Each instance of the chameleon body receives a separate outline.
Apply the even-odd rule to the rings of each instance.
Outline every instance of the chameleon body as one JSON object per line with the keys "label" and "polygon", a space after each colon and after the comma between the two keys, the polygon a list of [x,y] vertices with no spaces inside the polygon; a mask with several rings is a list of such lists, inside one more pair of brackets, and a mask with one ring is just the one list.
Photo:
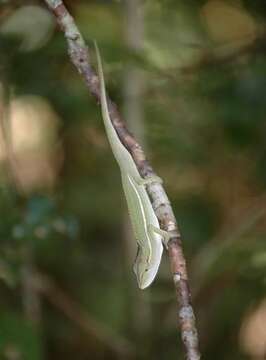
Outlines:
{"label": "chameleon body", "polygon": [[127,202],[130,218],[133,230],[138,246],[138,250],[135,262],[133,268],[137,278],[139,288],[143,289],[149,286],[153,281],[157,273],[161,260],[163,250],[162,239],[164,235],[164,231],[160,229],[158,220],[155,214],[150,200],[145,187],[149,183],[161,180],[160,178],[154,177],[143,179],[140,175],[132,156],[120,140],[116,131],[114,128],[109,115],[102,64],[100,55],[96,42],[95,45],[97,58],[100,83],[101,101],[101,105],[102,115],[108,139],[114,156],[120,168],[123,188]]}

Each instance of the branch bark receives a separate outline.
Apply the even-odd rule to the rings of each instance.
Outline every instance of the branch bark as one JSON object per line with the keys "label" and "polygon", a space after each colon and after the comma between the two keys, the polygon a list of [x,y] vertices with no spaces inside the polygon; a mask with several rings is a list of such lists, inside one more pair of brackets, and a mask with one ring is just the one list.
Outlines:
{"label": "branch bark", "polygon": [[[168,251],[172,274],[175,287],[178,305],[178,317],[185,354],[187,360],[200,360],[200,355],[198,341],[198,337],[194,313],[191,302],[191,296],[188,281],[186,263],[182,247],[180,232],[168,198],[164,189],[161,184],[154,183],[146,187],[152,202],[153,207],[159,220],[161,228],[167,231],[171,234]],[[100,96],[99,79],[91,65],[88,49],[73,19],[61,0],[44,0],[55,16],[59,25],[65,36],[67,42],[69,55],[72,62],[78,71],[83,77],[90,92],[100,104]],[[127,129],[115,103],[108,96],[108,104],[110,117],[121,141],[130,152],[142,177],[154,176],[155,174],[152,168],[146,159],[145,155],[141,147]]]}

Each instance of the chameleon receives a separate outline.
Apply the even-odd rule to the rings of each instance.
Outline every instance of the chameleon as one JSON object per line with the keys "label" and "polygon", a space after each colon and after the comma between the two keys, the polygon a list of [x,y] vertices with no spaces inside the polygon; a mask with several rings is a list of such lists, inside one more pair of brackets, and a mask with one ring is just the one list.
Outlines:
{"label": "chameleon", "polygon": [[154,182],[163,182],[159,177],[153,176],[142,178],[131,155],[120,139],[113,125],[109,114],[102,63],[100,53],[96,42],[94,43],[97,59],[98,71],[100,86],[100,93],[101,111],[106,132],[111,148],[113,154],[118,164],[120,169],[123,189],[124,191],[134,235],[136,239],[138,247],[136,258],[134,263],[133,270],[136,276],[138,285],[140,289],[145,289],[152,283],[156,275],[160,264],[163,251],[163,242],[169,239],[168,233],[160,228],[159,223],[154,211],[145,186]]}

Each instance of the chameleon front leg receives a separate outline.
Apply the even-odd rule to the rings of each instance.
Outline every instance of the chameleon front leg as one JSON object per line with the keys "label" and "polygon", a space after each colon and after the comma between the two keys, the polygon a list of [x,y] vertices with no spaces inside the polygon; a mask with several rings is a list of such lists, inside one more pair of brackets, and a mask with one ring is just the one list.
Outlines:
{"label": "chameleon front leg", "polygon": [[150,176],[146,178],[142,178],[141,176],[138,177],[134,177],[134,181],[137,185],[141,186],[145,185],[144,186],[148,185],[152,183],[158,183],[162,184],[163,182],[163,181],[160,177],[153,175],[155,176]]}
{"label": "chameleon front leg", "polygon": [[171,235],[166,231],[156,227],[152,224],[148,224],[148,231],[151,233],[155,233],[161,236],[163,240],[162,241],[168,251],[168,243],[171,237]]}

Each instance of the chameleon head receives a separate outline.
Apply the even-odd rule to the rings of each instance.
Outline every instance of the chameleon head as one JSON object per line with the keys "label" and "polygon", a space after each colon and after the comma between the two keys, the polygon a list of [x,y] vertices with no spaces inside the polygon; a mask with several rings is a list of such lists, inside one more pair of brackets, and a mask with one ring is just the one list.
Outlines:
{"label": "chameleon head", "polygon": [[140,289],[144,289],[148,287],[151,284],[155,277],[157,272],[157,268],[155,271],[152,267],[148,266],[150,265],[146,262],[148,261],[138,261],[138,257],[134,263],[133,270],[137,278],[138,285]]}

